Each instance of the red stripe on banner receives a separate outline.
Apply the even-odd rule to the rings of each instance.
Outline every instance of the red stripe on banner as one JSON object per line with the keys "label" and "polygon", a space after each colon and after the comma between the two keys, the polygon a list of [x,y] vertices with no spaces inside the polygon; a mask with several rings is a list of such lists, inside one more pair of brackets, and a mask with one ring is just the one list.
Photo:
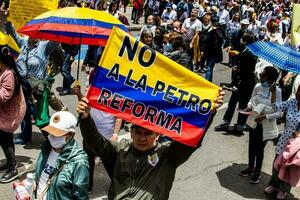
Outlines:
{"label": "red stripe on banner", "polygon": [[66,36],[58,35],[47,33],[36,31],[28,32],[22,32],[32,38],[39,39],[49,40],[54,41],[71,44],[75,45],[82,44],[92,45],[101,46],[105,46],[107,42],[107,39],[91,38],[70,37]]}
{"label": "red stripe on banner", "polygon": [[69,24],[49,23],[42,23],[40,24],[28,25],[19,30],[21,31],[19,32],[24,33],[30,31],[38,30],[39,31],[47,30],[48,31],[57,31],[72,32],[85,34],[96,35],[105,35],[109,36],[112,30],[112,29],[102,27],[92,26],[86,26]]}
{"label": "red stripe on banner", "polygon": [[[119,118],[121,118],[146,128],[153,131],[164,135],[189,146],[197,146],[200,140],[205,132],[205,129],[192,125],[183,121],[182,124],[181,134],[180,135],[173,131],[168,130],[162,127],[147,121],[143,120],[144,115],[138,118],[134,117],[132,114],[132,107],[127,109],[123,112],[114,109],[98,103],[98,99],[100,95],[101,91],[101,89],[91,86],[90,87],[87,96],[88,97],[90,106],[94,107],[95,108],[112,114]],[[120,103],[120,107],[122,107],[124,101],[119,99]],[[175,118],[172,118],[170,124],[175,121]],[[111,100],[112,99],[108,99],[108,104],[110,104]]]}

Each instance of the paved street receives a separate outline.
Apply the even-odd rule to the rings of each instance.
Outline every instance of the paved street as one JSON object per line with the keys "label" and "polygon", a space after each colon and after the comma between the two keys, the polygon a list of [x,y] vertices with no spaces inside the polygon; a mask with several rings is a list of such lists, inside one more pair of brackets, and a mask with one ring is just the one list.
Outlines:
{"label": "paved street", "polygon": [[[203,144],[190,158],[186,163],[179,167],[170,196],[170,200],[231,200],[254,199],[274,199],[274,196],[267,196],[262,192],[269,181],[272,167],[272,163],[274,156],[274,146],[270,141],[265,148],[265,158],[262,170],[262,178],[259,184],[253,185],[248,182],[248,178],[238,176],[239,172],[247,167],[247,163],[248,133],[239,137],[232,135],[227,135],[212,131],[214,127],[221,122],[223,116],[226,109],[228,100],[230,96],[231,92],[226,92],[225,101],[224,106],[220,109],[215,117],[212,125],[205,137]],[[23,171],[37,156],[39,152],[39,146],[45,140],[36,127],[34,127],[33,140],[31,145],[16,145],[16,152],[19,169],[19,171]],[[110,181],[106,173],[101,164],[96,166],[94,178],[94,191],[90,198],[94,199],[106,199],[105,196]],[[230,69],[222,64],[215,65],[214,76],[214,82],[218,85],[223,82],[230,82]],[[12,183],[0,185],[0,199],[14,199],[14,193],[12,189]],[[76,115],[75,109],[77,101],[76,96],[64,96],[61,99],[67,106],[70,111]],[[295,200],[300,198],[300,189],[292,189],[292,195],[287,196],[289,200]],[[53,89],[56,93],[62,83],[62,76],[58,75],[54,84]],[[82,144],[82,138],[78,128],[75,138]],[[4,164],[4,154],[0,150],[0,164]],[[81,84],[83,85],[86,81],[84,73],[81,73]],[[76,72],[76,68],[74,65],[72,73],[75,77]],[[20,130],[16,130],[15,137],[20,133]],[[129,8],[127,13],[132,12]],[[237,120],[234,117],[233,123]]]}

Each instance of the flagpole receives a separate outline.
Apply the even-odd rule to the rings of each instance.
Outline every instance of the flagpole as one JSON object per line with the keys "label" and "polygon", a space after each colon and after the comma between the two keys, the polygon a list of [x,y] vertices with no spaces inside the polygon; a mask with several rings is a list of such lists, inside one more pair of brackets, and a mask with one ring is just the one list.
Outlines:
{"label": "flagpole", "polygon": [[76,78],[77,82],[79,79],[79,75],[80,63],[81,49],[81,34],[80,36],[79,50],[78,61],[77,74],[77,80]]}

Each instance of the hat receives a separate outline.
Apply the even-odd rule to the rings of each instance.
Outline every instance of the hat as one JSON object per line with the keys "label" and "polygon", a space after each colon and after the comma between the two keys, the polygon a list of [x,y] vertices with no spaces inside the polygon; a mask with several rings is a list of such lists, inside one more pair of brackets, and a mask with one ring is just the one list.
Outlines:
{"label": "hat", "polygon": [[51,116],[49,125],[41,129],[43,131],[45,131],[51,135],[58,137],[62,136],[70,132],[74,132],[75,134],[75,129],[77,121],[76,117],[71,113],[66,111],[60,111],[55,113]]}
{"label": "hat", "polygon": [[248,19],[243,19],[240,23],[245,25],[249,25],[250,23]]}
{"label": "hat", "polygon": [[218,11],[218,8],[215,6],[213,6],[210,8],[216,12]]}
{"label": "hat", "polygon": [[201,19],[205,17],[204,16],[208,15],[210,13],[206,12],[203,12],[200,17]]}
{"label": "hat", "polygon": [[254,11],[255,13],[255,9],[252,7],[251,7],[247,9],[248,11],[253,13]]}

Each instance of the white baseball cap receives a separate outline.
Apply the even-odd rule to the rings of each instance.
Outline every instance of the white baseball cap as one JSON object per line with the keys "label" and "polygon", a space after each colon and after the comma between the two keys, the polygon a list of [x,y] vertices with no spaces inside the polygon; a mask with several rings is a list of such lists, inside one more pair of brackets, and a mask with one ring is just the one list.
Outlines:
{"label": "white baseball cap", "polygon": [[41,130],[45,131],[54,136],[59,137],[71,132],[75,133],[76,123],[77,125],[77,120],[75,116],[70,112],[66,111],[60,111],[55,113],[51,116],[49,125],[41,129]]}
{"label": "white baseball cap", "polygon": [[249,25],[250,23],[248,19],[243,19],[240,23],[245,25]]}

